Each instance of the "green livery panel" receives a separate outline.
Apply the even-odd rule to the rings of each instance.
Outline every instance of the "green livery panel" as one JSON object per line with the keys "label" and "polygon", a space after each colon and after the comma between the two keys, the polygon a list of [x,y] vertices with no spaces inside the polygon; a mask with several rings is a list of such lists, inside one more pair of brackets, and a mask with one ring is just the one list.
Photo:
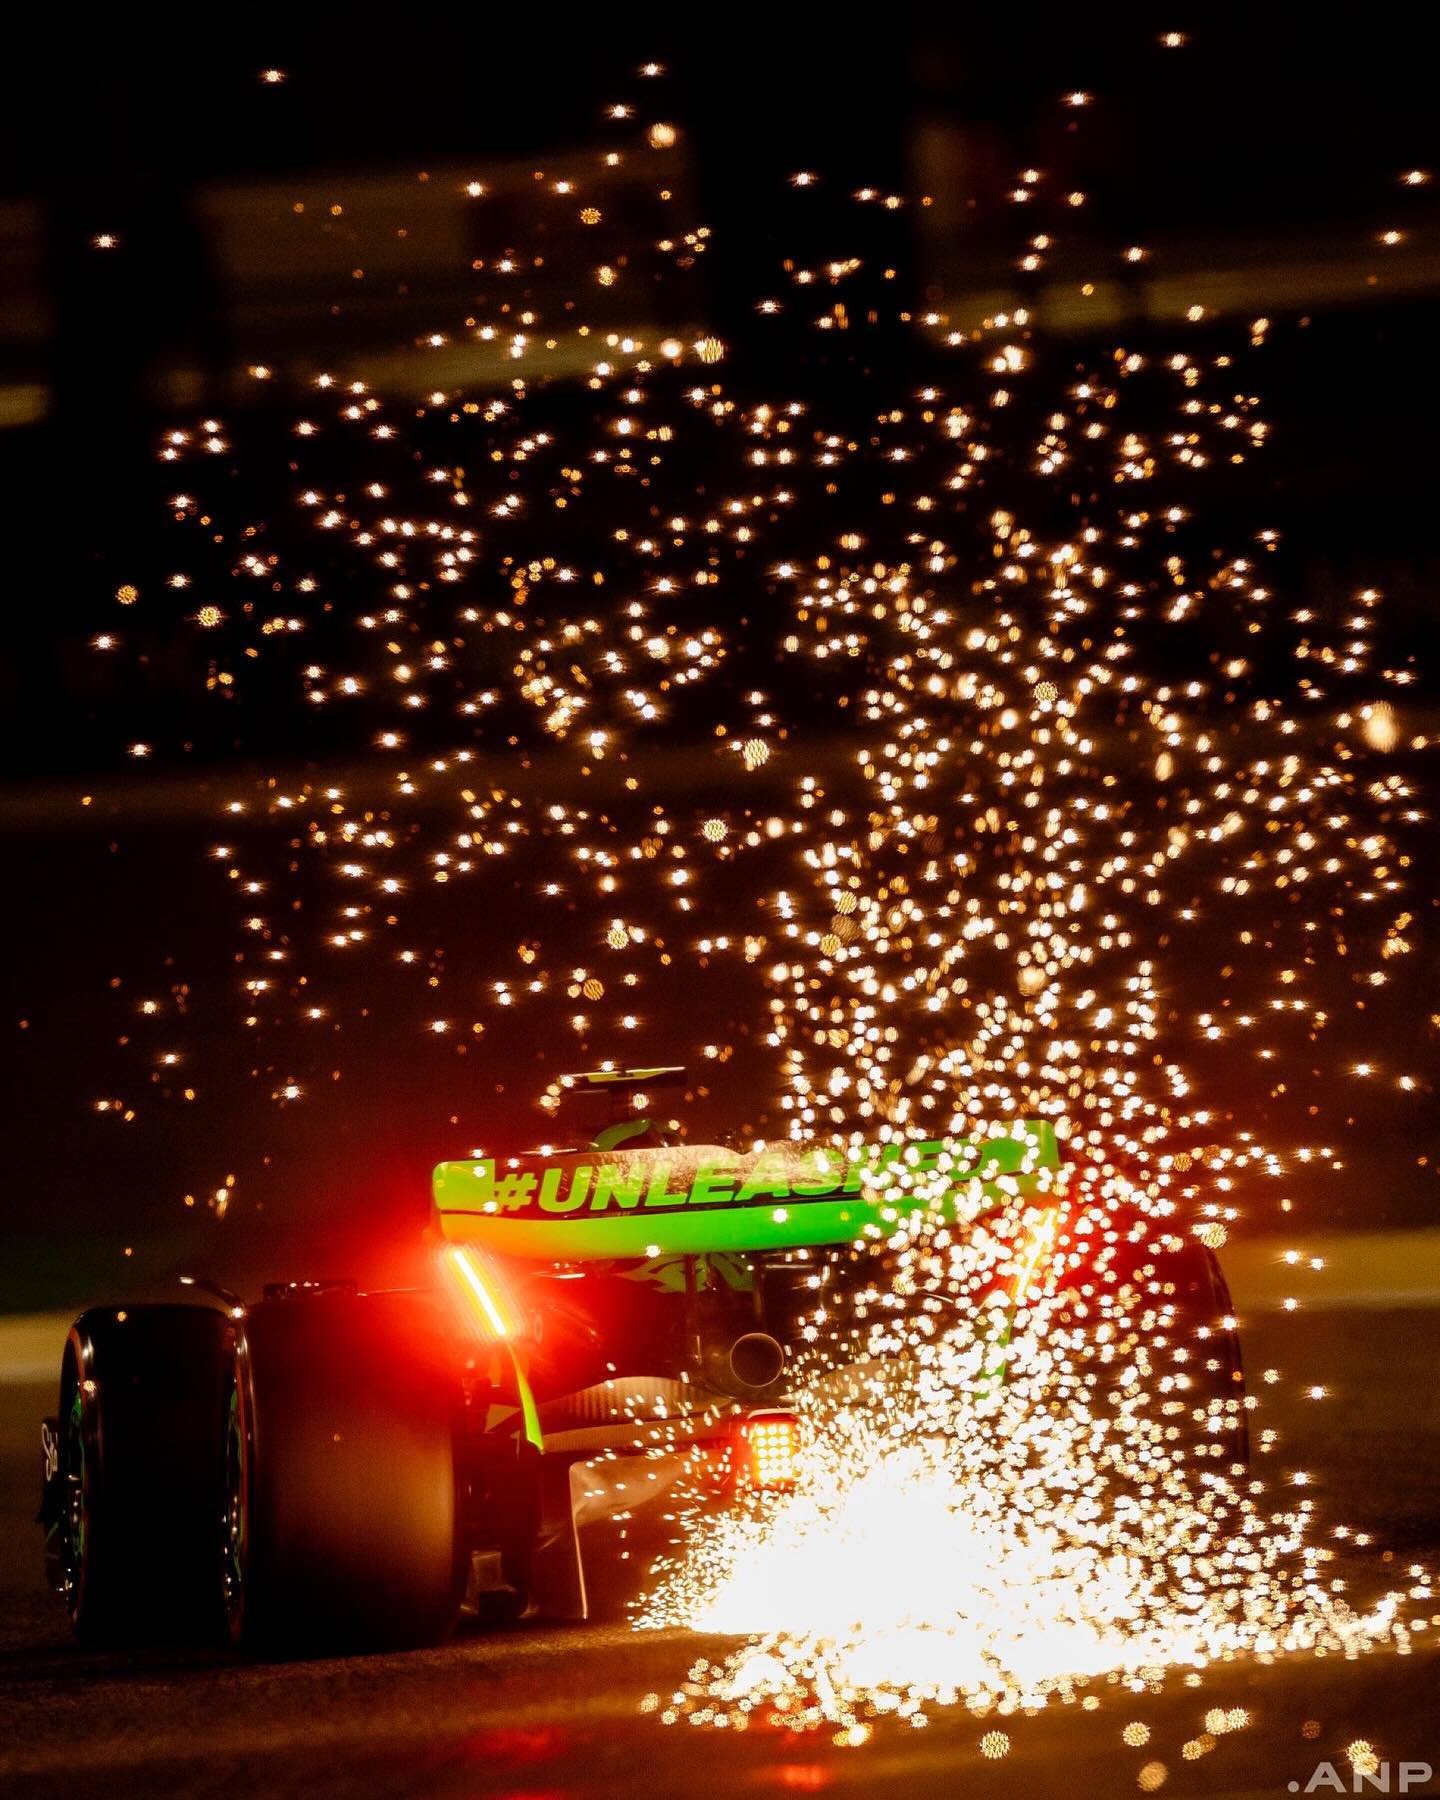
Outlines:
{"label": "green livery panel", "polygon": [[1061,1162],[1054,1127],[1048,1120],[1011,1123],[1001,1134],[976,1140],[917,1139],[849,1150],[790,1147],[738,1153],[711,1144],[442,1162],[434,1171],[433,1196],[440,1228],[447,1239],[514,1256],[559,1262],[786,1249],[853,1242],[874,1227],[888,1233],[904,1216],[930,1209],[951,1220],[973,1218],[1011,1197],[1052,1191]]}

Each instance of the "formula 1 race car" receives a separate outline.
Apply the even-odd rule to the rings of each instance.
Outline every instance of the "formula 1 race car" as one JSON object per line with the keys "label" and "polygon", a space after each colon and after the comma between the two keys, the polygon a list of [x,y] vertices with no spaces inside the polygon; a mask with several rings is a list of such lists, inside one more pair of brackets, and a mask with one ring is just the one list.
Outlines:
{"label": "formula 1 race car", "polygon": [[[434,1172],[435,1282],[429,1289],[361,1293],[351,1282],[305,1281],[268,1287],[257,1303],[191,1283],[180,1302],[87,1310],[73,1325],[63,1354],[58,1413],[41,1428],[46,1569],[82,1640],[113,1642],[180,1634],[236,1644],[398,1647],[440,1641],[463,1615],[586,1617],[652,1520],[673,1548],[680,1491],[717,1504],[797,1483],[805,1448],[789,1382],[817,1302],[835,1298],[897,1224],[908,1195],[885,1175],[894,1162],[950,1183],[942,1211],[961,1226],[1005,1206],[1036,1221],[1007,1302],[1019,1306],[1064,1205],[1065,1175],[1051,1125],[1032,1120],[975,1143],[891,1142],[859,1155],[682,1144],[650,1116],[651,1091],[682,1080],[680,1069],[615,1070],[565,1078],[574,1097],[609,1102],[610,1121],[580,1149],[442,1163]],[[1163,1338],[1186,1369],[1171,1409],[1202,1455],[1244,1463],[1245,1432],[1240,1354],[1223,1278],[1211,1249],[1143,1223],[1120,1239],[1167,1306]]]}

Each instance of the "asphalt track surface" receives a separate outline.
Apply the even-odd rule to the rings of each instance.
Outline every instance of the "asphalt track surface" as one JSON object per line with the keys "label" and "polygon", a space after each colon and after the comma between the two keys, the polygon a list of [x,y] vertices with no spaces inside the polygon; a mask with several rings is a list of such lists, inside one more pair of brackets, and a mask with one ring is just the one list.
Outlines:
{"label": "asphalt track surface", "polygon": [[[7,1335],[0,1320],[0,1791],[7,1795],[504,1795],[529,1800],[572,1794],[668,1796],[856,1793],[1099,1796],[1138,1794],[1146,1765],[1164,1764],[1163,1794],[1281,1796],[1304,1789],[1327,1760],[1352,1792],[1345,1746],[1364,1738],[1390,1766],[1391,1793],[1398,1791],[1400,1762],[1435,1766],[1410,1792],[1440,1795],[1440,1628],[1412,1654],[1234,1663],[1209,1669],[1195,1686],[1176,1672],[1155,1695],[1099,1682],[1095,1710],[1056,1704],[1036,1716],[981,1723],[964,1712],[936,1713],[923,1731],[891,1724],[858,1749],[757,1724],[744,1734],[662,1724],[639,1709],[643,1695],[673,1691],[696,1656],[724,1646],[681,1634],[636,1634],[621,1626],[527,1626],[463,1635],[439,1651],[283,1663],[161,1651],[101,1654],[77,1650],[41,1580],[36,1526],[37,1419],[54,1401],[37,1379],[36,1331]],[[1440,1315],[1430,1261],[1417,1239],[1398,1256],[1379,1251],[1360,1288],[1337,1283],[1298,1319],[1276,1311],[1274,1293],[1238,1300],[1254,1377],[1271,1365],[1330,1387],[1326,1402],[1276,1401],[1266,1417],[1285,1431],[1286,1463],[1307,1467],[1326,1515],[1373,1531],[1378,1542],[1349,1566],[1355,1598],[1395,1584],[1398,1568],[1440,1556]],[[1252,1720],[1194,1761],[1181,1755],[1211,1708],[1244,1707]],[[999,1722],[1010,1735],[1010,1752],[997,1762],[981,1755],[982,1732]],[[1137,1718],[1151,1726],[1147,1745],[1125,1746],[1121,1728]]]}

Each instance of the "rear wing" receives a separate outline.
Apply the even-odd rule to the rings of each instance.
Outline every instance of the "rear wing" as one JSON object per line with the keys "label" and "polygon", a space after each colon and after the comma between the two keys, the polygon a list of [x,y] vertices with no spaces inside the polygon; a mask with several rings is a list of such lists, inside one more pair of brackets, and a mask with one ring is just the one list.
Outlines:
{"label": "rear wing", "polygon": [[852,1242],[874,1227],[887,1234],[907,1215],[931,1210],[950,1220],[973,1218],[1010,1198],[1054,1191],[1061,1163],[1054,1125],[1043,1119],[1007,1124],[998,1134],[974,1140],[932,1139],[887,1143],[854,1151],[786,1147],[740,1154],[712,1144],[441,1162],[433,1173],[433,1194],[438,1224],[445,1238],[507,1255],[558,1262],[785,1249]]}

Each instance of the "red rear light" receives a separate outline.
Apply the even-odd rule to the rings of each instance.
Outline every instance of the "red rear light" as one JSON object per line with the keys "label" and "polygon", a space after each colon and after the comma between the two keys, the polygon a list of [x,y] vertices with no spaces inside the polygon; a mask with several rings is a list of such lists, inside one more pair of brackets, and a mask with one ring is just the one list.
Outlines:
{"label": "red rear light", "polygon": [[497,1341],[517,1336],[517,1323],[509,1297],[492,1262],[472,1246],[447,1245],[441,1253],[441,1267],[448,1276],[452,1292],[459,1301],[468,1330]]}
{"label": "red rear light", "polygon": [[782,1412],[765,1412],[748,1415],[739,1432],[746,1451],[744,1467],[752,1486],[772,1490],[792,1489],[798,1480],[800,1439],[799,1422],[794,1415]]}

